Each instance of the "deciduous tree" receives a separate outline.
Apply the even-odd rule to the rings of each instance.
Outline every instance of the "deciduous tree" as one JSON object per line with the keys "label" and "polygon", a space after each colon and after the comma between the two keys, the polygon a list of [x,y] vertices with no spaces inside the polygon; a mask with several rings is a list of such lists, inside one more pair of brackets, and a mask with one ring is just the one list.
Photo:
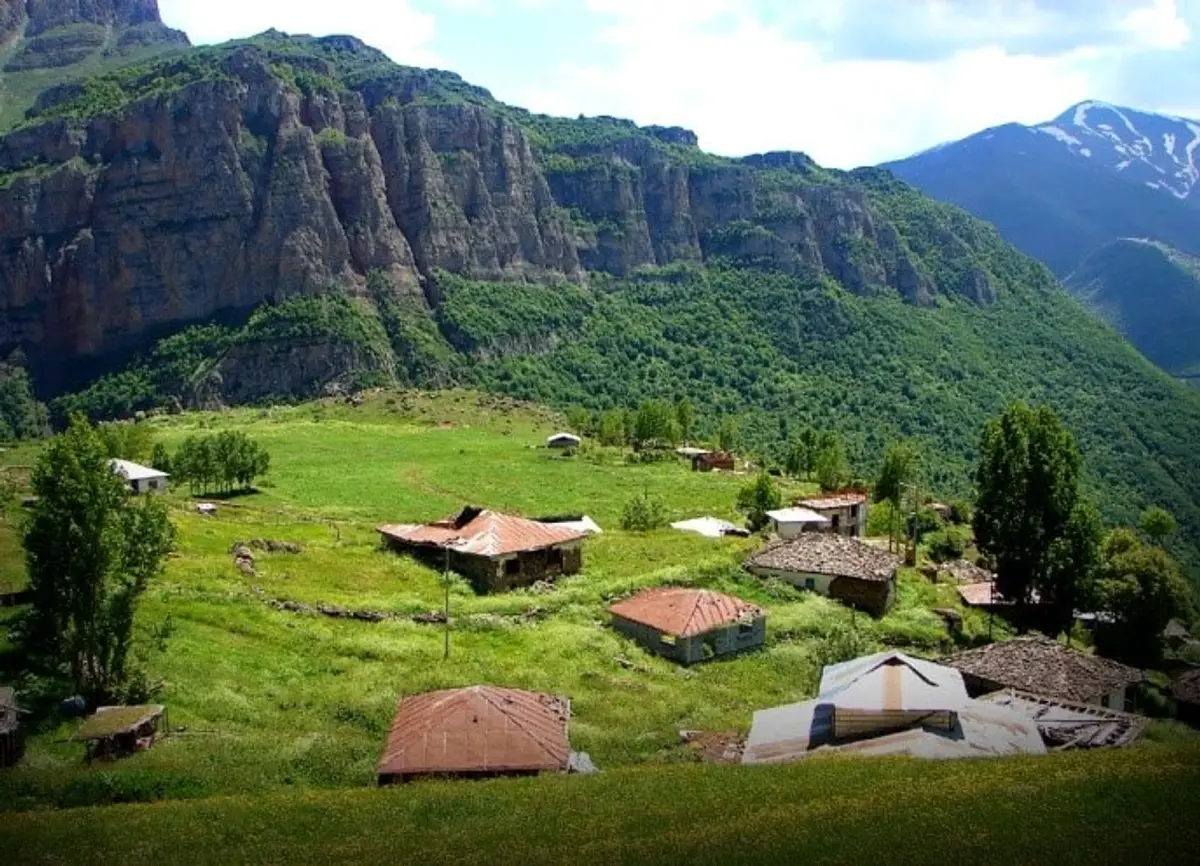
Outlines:
{"label": "deciduous tree", "polygon": [[746,515],[749,528],[756,532],[764,528],[769,521],[767,512],[780,508],[782,504],[782,494],[768,473],[762,471],[756,479],[743,487],[739,492],[736,505],[739,511]]}
{"label": "deciduous tree", "polygon": [[889,549],[894,549],[898,524],[905,488],[916,476],[919,465],[919,452],[914,443],[901,440],[890,443],[886,448],[880,473],[876,482],[874,492],[876,501],[888,501],[892,506],[890,513],[892,518],[889,522]]}

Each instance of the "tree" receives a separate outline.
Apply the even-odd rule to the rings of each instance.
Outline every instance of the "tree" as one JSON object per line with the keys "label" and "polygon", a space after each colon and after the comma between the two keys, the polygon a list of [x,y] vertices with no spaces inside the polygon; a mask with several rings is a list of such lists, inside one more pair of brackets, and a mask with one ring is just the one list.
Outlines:
{"label": "tree", "polygon": [[740,432],[739,425],[736,419],[731,417],[724,417],[721,422],[718,429],[718,447],[721,451],[732,452],[737,451],[740,443]]}
{"label": "tree", "polygon": [[816,452],[813,459],[814,469],[818,483],[825,492],[841,489],[850,481],[850,470],[841,438],[834,433],[825,432],[820,435]]}
{"label": "tree", "polygon": [[779,509],[782,504],[782,494],[771,477],[767,472],[761,472],[756,479],[743,487],[739,492],[736,505],[739,511],[746,515],[749,528],[756,532],[764,528],[770,520],[767,516],[768,511]]}
{"label": "tree", "polygon": [[0,364],[0,440],[20,440],[45,436],[48,431],[48,414],[45,406],[35,399],[29,377],[24,368]]}
{"label": "tree", "polygon": [[874,493],[876,501],[886,501],[892,504],[892,519],[889,523],[889,550],[895,548],[897,524],[902,505],[905,488],[916,476],[919,464],[919,455],[915,444],[902,440],[890,443],[886,448],[880,473],[875,485]]}
{"label": "tree", "polygon": [[684,397],[675,406],[676,420],[683,441],[690,441],[695,421],[695,412],[694,407],[690,399]]}
{"label": "tree", "polygon": [[980,460],[974,477],[978,494],[973,521],[977,547],[995,563],[997,572],[996,590],[1002,595],[1016,600],[1018,624],[1022,623],[1025,607],[1034,589],[1070,595],[1062,583],[1072,573],[1069,564],[1062,559],[1073,549],[1071,543],[1062,544],[1080,500],[1078,488],[1082,461],[1073,437],[1052,408],[1015,402],[987,424],[981,440]]}
{"label": "tree", "polygon": [[627,440],[625,425],[625,414],[623,410],[609,410],[602,415],[599,423],[598,438],[602,445],[613,447],[618,447],[626,444]]}
{"label": "tree", "polygon": [[1069,631],[1073,626],[1075,610],[1091,608],[1095,601],[1095,583],[1101,560],[1101,547],[1104,535],[1103,523],[1099,512],[1092,503],[1081,499],[1076,504],[1062,535],[1052,542],[1049,552],[1047,575],[1039,586],[1042,602],[1050,606],[1052,624],[1056,631]]}
{"label": "tree", "polygon": [[145,423],[125,422],[110,422],[101,424],[96,428],[109,458],[117,458],[137,462],[144,462],[149,459],[152,449],[154,434],[154,429]]}
{"label": "tree", "polygon": [[37,499],[23,536],[33,606],[22,641],[30,655],[69,669],[78,692],[98,702],[114,699],[125,681],[136,604],[150,580],[160,572],[174,542],[174,530],[164,505],[153,496],[131,501],[120,478],[109,467],[105,442],[82,415],[73,415],[66,432],[53,440],[39,459],[32,480]]}
{"label": "tree", "polygon": [[1166,538],[1175,534],[1178,528],[1175,518],[1171,513],[1162,507],[1152,506],[1141,514],[1139,524],[1142,531],[1154,544],[1161,545]]}
{"label": "tree", "polygon": [[179,481],[187,481],[193,494],[210,490],[214,485],[229,493],[236,488],[247,489],[253,485],[255,479],[267,473],[270,465],[270,455],[264,448],[241,431],[223,431],[215,435],[187,438],[181,443],[174,460],[175,478]]}
{"label": "tree", "polygon": [[587,435],[590,431],[590,423],[591,415],[586,409],[576,406],[567,410],[565,417],[568,428],[573,432],[579,435]]}
{"label": "tree", "polygon": [[635,417],[633,439],[636,447],[640,448],[650,444],[673,445],[678,443],[680,436],[679,425],[676,419],[675,410],[669,403],[653,400],[642,403]]}
{"label": "tree", "polygon": [[172,463],[169,452],[164,444],[160,442],[155,444],[151,453],[150,462],[150,466],[164,473],[171,474],[172,467]]}
{"label": "tree", "polygon": [[1110,533],[1103,546],[1103,557],[1096,593],[1101,608],[1111,616],[1111,622],[1102,624],[1097,631],[1097,645],[1105,653],[1135,664],[1153,664],[1161,658],[1163,630],[1172,617],[1188,615],[1190,608],[1189,590],[1174,559],[1160,547],[1143,543],[1130,529],[1118,529]]}

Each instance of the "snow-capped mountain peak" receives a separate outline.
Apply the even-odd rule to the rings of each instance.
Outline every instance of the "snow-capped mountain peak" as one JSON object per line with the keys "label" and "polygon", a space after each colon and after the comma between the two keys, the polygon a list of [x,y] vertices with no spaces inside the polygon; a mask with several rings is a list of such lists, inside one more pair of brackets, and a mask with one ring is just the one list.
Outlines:
{"label": "snow-capped mountain peak", "polygon": [[1131,180],[1170,194],[1179,199],[1200,198],[1200,122],[1185,118],[1119,107],[1102,101],[1090,100],[1074,106],[1050,122],[1027,128],[1032,134],[1049,137],[1078,158],[1087,159],[1121,173]]}

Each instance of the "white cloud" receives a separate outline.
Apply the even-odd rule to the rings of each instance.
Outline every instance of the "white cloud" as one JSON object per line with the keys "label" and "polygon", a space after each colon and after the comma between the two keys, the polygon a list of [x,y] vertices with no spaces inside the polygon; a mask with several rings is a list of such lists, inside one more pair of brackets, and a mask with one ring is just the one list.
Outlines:
{"label": "white cloud", "polygon": [[311,35],[352,34],[382,50],[398,63],[422,66],[444,65],[431,48],[436,27],[433,15],[414,9],[406,0],[339,0],[332,2],[325,0],[159,0],[163,20],[170,26],[184,30],[195,44],[206,44],[250,36],[272,28],[291,33],[306,33]]}
{"label": "white cloud", "polygon": [[1089,79],[1074,67],[1073,57],[1011,57],[995,47],[962,52],[936,62],[826,60],[815,43],[798,40],[742,11],[739,3],[711,0],[698,3],[669,0],[660,5],[629,0],[592,0],[591,7],[614,14],[617,20],[596,36],[619,49],[615,66],[569,66],[519,96],[533,110],[563,114],[615,114],[646,123],[676,124],[695,129],[704,148],[731,156],[772,149],[804,150],[824,165],[850,167],[900,156],[932,144],[1011,120],[1040,121],[1089,96]]}

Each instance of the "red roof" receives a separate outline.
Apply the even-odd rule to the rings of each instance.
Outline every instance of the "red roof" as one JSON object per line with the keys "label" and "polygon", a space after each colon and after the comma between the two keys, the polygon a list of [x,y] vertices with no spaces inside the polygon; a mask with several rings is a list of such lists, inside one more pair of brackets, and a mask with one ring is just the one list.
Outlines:
{"label": "red roof", "polygon": [[380,526],[377,531],[387,537],[410,544],[452,548],[460,552],[492,557],[547,548],[585,538],[587,534],[577,530],[486,510],[475,511],[470,509],[455,517],[425,525],[413,524]]}
{"label": "red roof", "polygon": [[476,686],[414,695],[401,699],[378,769],[379,775],[446,774],[479,772],[566,771],[570,752],[566,731],[571,706],[567,699],[551,695],[491,686]]}
{"label": "red roof", "polygon": [[751,617],[762,616],[761,608],[737,598],[706,590],[685,588],[660,588],[649,590],[614,604],[608,609],[612,615],[656,629],[661,632],[683,638],[691,637]]}

